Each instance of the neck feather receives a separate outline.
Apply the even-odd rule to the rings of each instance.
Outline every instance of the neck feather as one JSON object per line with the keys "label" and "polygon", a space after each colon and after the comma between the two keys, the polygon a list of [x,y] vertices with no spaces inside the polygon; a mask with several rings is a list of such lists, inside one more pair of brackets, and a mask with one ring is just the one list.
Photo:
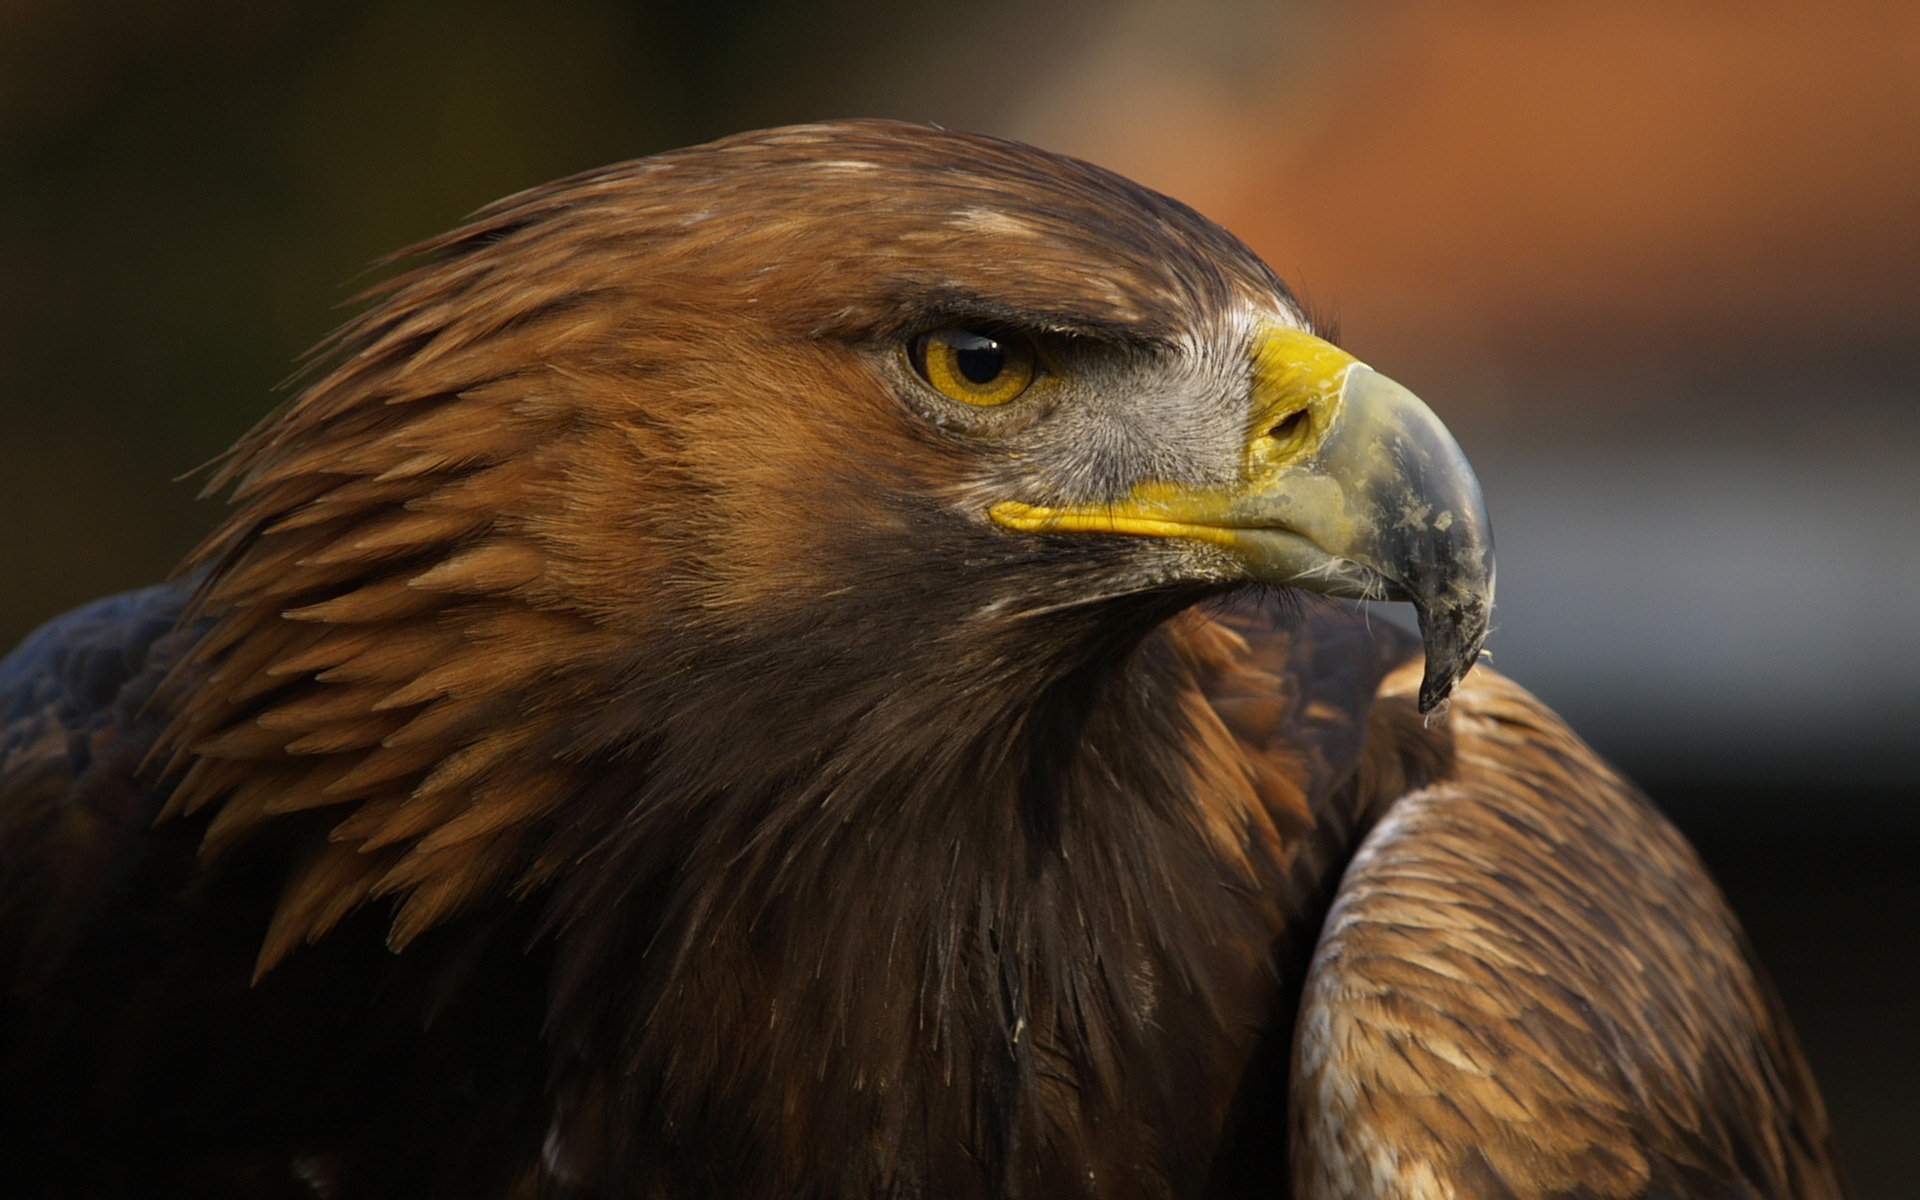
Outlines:
{"label": "neck feather", "polygon": [[[790,697],[741,726],[726,753],[679,753],[672,721],[595,774],[577,844],[556,846],[554,858],[576,864],[554,886],[550,921],[561,952],[553,1023],[571,1055],[572,1106],[597,1128],[580,1143],[611,1144],[620,1170],[665,1170],[673,1162],[738,1162],[744,1183],[801,1178],[876,1191],[910,1188],[916,1176],[977,1178],[984,1190],[1042,1183],[1060,1195],[1086,1191],[1090,1163],[1127,1164],[1156,1188],[1199,1178],[1225,1112],[1193,1098],[1227,1096],[1275,989],[1269,966],[1280,847],[1236,750],[1197,688],[1194,655],[1211,627],[1139,611],[1080,615],[1080,628],[1049,628],[1029,654],[999,656],[994,688],[968,694],[961,712],[940,686],[902,686],[897,674],[867,693]],[[985,1155],[956,1176],[940,1156],[963,1145]],[[857,1164],[844,1161],[844,1146],[867,1147]]]}

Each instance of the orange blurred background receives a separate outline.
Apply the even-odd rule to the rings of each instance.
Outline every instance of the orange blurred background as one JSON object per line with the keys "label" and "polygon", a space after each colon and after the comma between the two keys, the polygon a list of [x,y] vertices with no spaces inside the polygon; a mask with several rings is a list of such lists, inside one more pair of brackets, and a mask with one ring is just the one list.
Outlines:
{"label": "orange blurred background", "polygon": [[1905,1195],[1920,1114],[1920,736],[1920,286],[1920,7],[1896,0],[1451,3],[837,0],[833,3],[444,0],[161,0],[115,7],[12,0],[0,12],[0,647],[69,604],[159,577],[215,518],[175,476],[214,455],[272,403],[271,387],[330,325],[364,265],[501,195],[568,172],[751,127],[846,114],[925,120],[1025,139],[1112,166],[1215,216],[1268,258],[1356,353],[1421,393],[1454,427],[1485,482],[1502,549],[1494,661],[1557,705],[1597,746],[1640,777],[1705,850],[1784,991],[1822,1076],[1861,1197]]}

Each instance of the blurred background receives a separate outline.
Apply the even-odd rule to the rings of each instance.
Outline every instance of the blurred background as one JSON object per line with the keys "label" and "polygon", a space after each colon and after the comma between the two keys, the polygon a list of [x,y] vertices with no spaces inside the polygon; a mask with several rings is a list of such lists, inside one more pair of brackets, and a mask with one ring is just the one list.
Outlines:
{"label": "blurred background", "polygon": [[1493,661],[1542,695],[1652,792],[1704,850],[1785,995],[1822,1080],[1862,1200],[1908,1195],[1920,1150],[1920,300],[1920,7],[1901,0],[1455,3],[829,0],[814,4],[699,0],[147,0],[139,5],[0,0],[0,648],[65,606],[162,576],[216,517],[177,476],[216,454],[264,412],[297,355],[330,329],[366,264],[505,194],[572,171],[753,127],[832,116],[887,115],[1011,136],[1098,161],[1195,205],[1260,250],[1357,354],[1421,393],[1450,423],[1480,471],[1500,535],[1501,576]]}

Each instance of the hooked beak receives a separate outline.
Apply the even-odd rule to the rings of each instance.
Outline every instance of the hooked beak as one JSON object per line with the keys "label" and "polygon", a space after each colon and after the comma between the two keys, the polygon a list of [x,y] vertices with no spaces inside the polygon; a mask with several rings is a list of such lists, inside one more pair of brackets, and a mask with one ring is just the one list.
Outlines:
{"label": "hooked beak", "polygon": [[1427,657],[1418,702],[1423,713],[1437,707],[1477,659],[1489,625],[1495,575],[1492,536],[1479,485],[1460,448],[1436,416],[1409,391],[1318,337],[1275,324],[1260,333],[1254,350],[1249,424],[1237,484],[1224,488],[1195,488],[1148,480],[1118,503],[1050,508],[1006,500],[989,511],[1002,526],[1033,532],[1090,532],[1197,539],[1224,548],[1250,579],[1352,598],[1410,601],[1415,607]]}

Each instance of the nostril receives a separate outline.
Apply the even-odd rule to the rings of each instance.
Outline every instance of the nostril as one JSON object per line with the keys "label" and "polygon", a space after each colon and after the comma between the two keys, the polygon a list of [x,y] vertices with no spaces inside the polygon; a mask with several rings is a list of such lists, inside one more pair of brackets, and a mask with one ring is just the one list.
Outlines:
{"label": "nostril", "polygon": [[1269,431],[1267,436],[1277,441],[1285,441],[1290,440],[1300,433],[1307,420],[1306,409],[1295,411],[1278,421]]}

